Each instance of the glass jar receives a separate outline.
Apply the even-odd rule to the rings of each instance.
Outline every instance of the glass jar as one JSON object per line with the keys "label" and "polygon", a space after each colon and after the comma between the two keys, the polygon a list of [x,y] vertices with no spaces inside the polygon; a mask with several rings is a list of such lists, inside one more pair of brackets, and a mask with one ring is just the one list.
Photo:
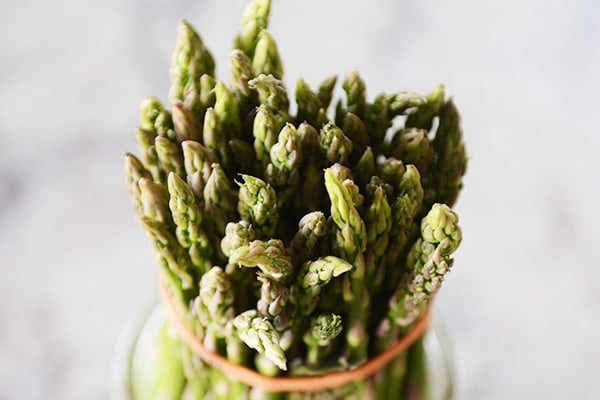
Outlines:
{"label": "glass jar", "polygon": [[[226,388],[215,388],[217,395],[207,395],[207,378],[200,376],[195,385],[205,385],[203,388],[186,389],[185,367],[181,349],[182,344],[175,331],[171,326],[161,305],[158,305],[140,321],[131,323],[121,336],[113,363],[111,374],[111,399],[116,400],[172,400],[179,399],[192,400],[208,398],[223,399],[337,399],[351,399],[356,398],[351,384],[327,393],[299,394],[269,394],[256,390],[250,390],[248,395],[233,394]],[[455,393],[452,356],[442,327],[438,318],[434,315],[427,331],[423,338],[414,343],[409,350],[388,364],[385,369],[373,376],[367,390],[359,398],[413,400],[452,400]],[[397,372],[399,367],[401,376],[411,376],[407,379],[394,379],[394,368]],[[205,366],[208,375],[220,374],[211,367]],[[231,379],[225,377],[223,382],[233,383]],[[408,364],[412,373],[406,373]]]}

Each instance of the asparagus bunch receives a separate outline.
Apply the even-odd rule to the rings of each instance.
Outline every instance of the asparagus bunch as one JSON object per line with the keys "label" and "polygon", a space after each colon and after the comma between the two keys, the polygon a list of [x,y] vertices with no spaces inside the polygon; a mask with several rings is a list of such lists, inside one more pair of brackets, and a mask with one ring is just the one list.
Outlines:
{"label": "asparagus bunch", "polygon": [[[295,89],[296,114],[290,112],[290,96],[283,80],[283,66],[275,40],[267,30],[271,1],[256,0],[245,10],[231,56],[231,84],[221,81],[214,75],[215,61],[197,32],[186,20],[180,26],[171,69],[170,108],[153,97],[143,100],[140,113],[141,125],[135,130],[141,158],[126,153],[125,164],[128,190],[142,226],[149,235],[166,283],[191,326],[209,349],[266,375],[311,374],[358,366],[396,341],[422,316],[452,264],[452,255],[462,239],[456,215],[450,208],[458,196],[467,161],[457,109],[439,85],[427,97],[410,92],[381,93],[369,102],[365,83],[355,70],[346,75],[341,85],[345,95],[329,113],[337,77],[327,78],[315,91],[300,78]],[[217,371],[212,371],[183,346],[179,357],[184,363],[186,398],[200,398],[209,392],[215,398],[279,398],[283,396],[243,387]],[[375,395],[371,381],[354,384],[358,399]],[[347,396],[348,387],[329,392],[333,399]],[[393,385],[403,378],[404,367],[396,365]]]}

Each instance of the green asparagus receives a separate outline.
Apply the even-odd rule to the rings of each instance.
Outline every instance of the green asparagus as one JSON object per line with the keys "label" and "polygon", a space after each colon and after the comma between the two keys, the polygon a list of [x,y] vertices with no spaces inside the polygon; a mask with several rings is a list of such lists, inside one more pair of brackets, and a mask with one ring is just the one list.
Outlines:
{"label": "green asparagus", "polygon": [[[142,101],[135,135],[140,157],[125,153],[126,186],[134,209],[151,242],[166,288],[182,318],[209,350],[267,376],[314,374],[354,368],[384,351],[411,330],[426,311],[453,263],[452,257],[462,238],[456,214],[450,209],[460,192],[467,159],[458,110],[441,84],[426,96],[407,91],[383,92],[369,99],[365,82],[357,71],[348,72],[341,84],[342,99],[335,99],[337,76],[328,77],[315,90],[301,77],[290,95],[283,80],[284,66],[278,46],[268,28],[271,0],[254,0],[245,10],[230,58],[231,85],[215,77],[215,61],[203,40],[188,21],[181,22],[170,71],[169,106],[152,96]],[[280,394],[252,388],[200,360],[184,343],[166,337],[162,345],[173,373],[159,369],[162,378],[145,390],[133,390],[139,398],[164,398],[328,399],[411,398],[424,392],[423,345],[419,341],[371,378],[313,394]]]}

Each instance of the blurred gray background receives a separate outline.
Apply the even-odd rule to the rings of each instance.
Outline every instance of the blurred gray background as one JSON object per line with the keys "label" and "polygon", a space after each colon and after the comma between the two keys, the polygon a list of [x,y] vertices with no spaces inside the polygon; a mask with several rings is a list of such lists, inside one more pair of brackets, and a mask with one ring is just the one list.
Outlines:
{"label": "blurred gray background", "polygon": [[[291,88],[300,75],[315,87],[325,76],[358,68],[367,82],[371,98],[380,91],[411,90],[426,92],[442,81],[461,110],[470,163],[464,190],[457,204],[465,239],[453,269],[435,304],[452,335],[463,399],[600,399],[599,361],[600,357],[600,265],[598,261],[599,183],[600,2],[590,0],[425,1],[273,0],[271,29],[286,65],[286,81]],[[245,1],[194,1],[3,1],[0,23],[0,399],[107,399],[109,387],[109,367],[119,334],[131,318],[155,302],[157,273],[146,238],[135,220],[124,186],[122,153],[136,150],[133,133],[140,99],[151,94],[167,101],[168,73],[178,20],[185,17],[195,25],[217,59],[220,78],[229,80],[228,55]]]}

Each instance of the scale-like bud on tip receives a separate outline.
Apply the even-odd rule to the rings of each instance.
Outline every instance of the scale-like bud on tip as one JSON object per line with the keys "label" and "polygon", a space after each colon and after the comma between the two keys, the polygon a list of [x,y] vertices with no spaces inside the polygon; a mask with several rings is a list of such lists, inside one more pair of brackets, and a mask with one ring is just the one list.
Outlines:
{"label": "scale-like bud on tip", "polygon": [[193,115],[191,111],[186,108],[182,102],[177,102],[173,104],[172,113],[173,123],[177,141],[180,143],[186,140],[193,140],[197,141],[202,139],[202,127],[197,118]]}
{"label": "scale-like bud on tip", "polygon": [[320,346],[326,346],[341,333],[343,327],[341,316],[334,314],[323,314],[315,318],[311,322],[311,329],[314,336],[318,341]]}
{"label": "scale-like bud on tip", "polygon": [[142,214],[142,203],[141,194],[138,181],[139,182],[141,178],[151,179],[152,177],[149,171],[143,166],[142,162],[133,155],[129,153],[126,153],[124,159],[124,163],[127,187],[130,198],[138,214]]}
{"label": "scale-like bud on tip", "polygon": [[358,71],[350,71],[346,76],[342,86],[343,89],[346,93],[347,98],[346,105],[347,112],[355,113],[360,119],[364,118],[367,110],[366,93],[366,86]]}
{"label": "scale-like bud on tip", "polygon": [[215,62],[212,56],[205,46],[202,40],[188,21],[182,21],[179,27],[177,42],[172,61],[171,72],[171,84],[170,95],[173,100],[185,101],[188,94],[193,91],[200,92],[199,87],[200,79],[203,74],[214,75]]}
{"label": "scale-like bud on tip", "polygon": [[274,187],[279,188],[281,193],[285,193],[294,188],[298,181],[299,167],[302,161],[302,155],[300,139],[295,127],[288,122],[279,133],[277,142],[271,147],[270,154],[271,163],[267,166],[266,174],[270,184]]}
{"label": "scale-like bud on tip", "polygon": [[155,97],[148,97],[142,101],[140,108],[140,120],[143,129],[154,132],[157,136],[162,136],[171,140],[175,140],[176,136],[173,126],[173,123],[171,113],[165,109],[161,102]]}
{"label": "scale-like bud on tip", "polygon": [[443,107],[440,113],[439,126],[433,144],[434,150],[437,156],[433,178],[434,187],[436,192],[435,197],[436,202],[444,203],[451,205],[455,202],[459,192],[462,187],[462,177],[466,171],[467,157],[465,146],[462,140],[462,130],[460,126],[460,117],[456,108],[452,100],[449,100]]}
{"label": "scale-like bud on tip", "polygon": [[328,232],[327,219],[323,213],[319,211],[315,211],[305,215],[301,219],[298,224],[298,230],[291,242],[290,247],[292,254],[296,255],[295,261],[298,263],[302,263],[311,258],[320,238],[324,237]]}
{"label": "scale-like bud on tip", "polygon": [[319,110],[323,107],[317,95],[313,92],[305,81],[301,77],[297,82],[295,92],[295,97],[297,104],[297,115],[296,120],[298,123],[307,122],[314,126],[318,125]]}
{"label": "scale-like bud on tip", "polygon": [[421,228],[421,233],[424,240],[430,243],[435,244],[439,243],[446,239],[451,243],[451,248],[444,250],[454,251],[458,246],[462,239],[461,230],[457,228],[458,217],[446,204],[434,204],[432,208],[427,215],[422,221]]}
{"label": "scale-like bud on tip", "polygon": [[219,124],[219,128],[218,131],[228,139],[239,137],[241,133],[241,121],[237,102],[233,94],[222,81],[217,81],[215,88],[215,99],[214,112]]}
{"label": "scale-like bud on tip", "polygon": [[335,175],[333,171],[329,168],[324,171],[325,185],[331,201],[331,215],[339,230],[338,243],[349,260],[355,259],[357,254],[364,252],[366,245],[367,238],[365,224],[354,204],[354,200],[352,194],[344,184]]}
{"label": "scale-like bud on tip", "polygon": [[217,155],[221,163],[226,165],[230,162],[229,150],[226,135],[222,130],[222,126],[219,122],[218,116],[213,108],[208,108],[205,113],[203,129],[203,137],[204,145],[215,154]]}
{"label": "scale-like bud on tip", "polygon": [[371,178],[375,175],[376,171],[376,167],[375,156],[371,147],[367,147],[359,159],[355,168],[354,169],[359,182],[364,183],[369,182]]}
{"label": "scale-like bud on tip", "polygon": [[329,106],[331,102],[333,96],[333,92],[337,81],[337,76],[331,76],[323,81],[318,88],[317,95],[322,107],[325,111]]}
{"label": "scale-like bud on tip", "polygon": [[261,104],[258,109],[253,124],[253,129],[252,131],[254,138],[253,146],[257,161],[259,162],[264,170],[270,159],[269,154],[271,148],[276,143],[279,130],[279,124],[267,106]]}
{"label": "scale-like bud on tip", "polygon": [[198,199],[203,201],[203,191],[210,176],[212,171],[212,164],[217,162],[217,157],[207,148],[201,144],[195,141],[183,141],[182,146],[185,172],[187,176],[187,183],[198,198]]}
{"label": "scale-like bud on tip", "polygon": [[438,116],[444,104],[445,90],[443,85],[438,85],[426,98],[424,102],[416,107],[413,111],[408,114],[405,123],[406,128],[412,127],[422,129],[429,131],[432,127],[434,118]]}
{"label": "scale-like bud on tip", "polygon": [[333,256],[326,256],[313,261],[309,261],[303,264],[298,275],[298,285],[296,289],[296,295],[293,299],[298,307],[298,311],[303,315],[310,315],[317,305],[318,299],[322,289],[326,285],[335,277],[337,277],[353,268],[352,264],[340,258]]}
{"label": "scale-like bud on tip", "polygon": [[281,240],[275,239],[271,239],[267,241],[255,240],[245,246],[241,246],[231,252],[229,259],[230,263],[237,264],[246,267],[258,267],[264,275],[276,281],[285,281],[292,273],[293,267],[290,255],[286,250]]}
{"label": "scale-like bud on tip", "polygon": [[248,175],[242,175],[243,182],[238,182],[239,188],[239,194],[238,211],[241,216],[249,221],[266,234],[272,233],[278,221],[277,198],[275,190],[269,184],[258,178]]}
{"label": "scale-like bud on tip", "polygon": [[228,257],[237,249],[240,247],[249,245],[256,237],[252,224],[244,220],[237,222],[230,222],[226,225],[225,234],[221,242],[221,249],[224,255]]}
{"label": "scale-like bud on tip", "polygon": [[283,116],[285,120],[289,119],[288,113],[289,105],[289,101],[286,88],[282,81],[271,75],[261,74],[248,82],[249,87],[257,91],[259,96],[260,103],[266,105],[273,114]]}
{"label": "scale-like bud on tip", "polygon": [[319,141],[322,151],[327,159],[332,163],[336,163],[347,164],[353,149],[353,143],[344,133],[341,129],[331,122],[330,122],[321,129],[319,137]]}
{"label": "scale-like bud on tip", "polygon": [[285,353],[281,347],[279,335],[276,329],[268,319],[260,316],[256,310],[249,310],[233,318],[233,323],[235,331],[240,339],[249,346],[265,356],[282,370],[287,370]]}
{"label": "scale-like bud on tip", "polygon": [[183,179],[176,174],[170,173],[167,179],[169,195],[170,193],[169,205],[173,219],[177,227],[177,237],[181,245],[188,248],[194,243],[198,241],[201,234],[201,228],[202,214],[196,203],[195,196]]}
{"label": "scale-like bud on tip", "polygon": [[209,322],[220,336],[225,336],[225,327],[229,321],[233,318],[234,309],[233,307],[235,295],[232,285],[226,273],[219,266],[214,266],[203,275],[200,281],[199,288],[199,296],[195,299],[196,307],[208,311],[208,318]]}
{"label": "scale-like bud on tip", "polygon": [[406,171],[406,168],[403,162],[393,157],[390,157],[385,159],[385,160],[381,166],[381,176],[383,180],[387,183],[391,185],[395,188],[398,188]]}
{"label": "scale-like bud on tip", "polygon": [[205,210],[211,217],[217,236],[222,237],[225,230],[226,224],[234,218],[235,204],[235,195],[231,184],[220,164],[216,163],[212,164],[212,171],[204,189]]}
{"label": "scale-like bud on tip", "polygon": [[167,189],[161,184],[154,182],[150,179],[142,177],[138,182],[142,207],[143,215],[152,220],[166,224],[171,224],[172,222],[171,216],[168,205],[169,201],[169,195]]}
{"label": "scale-like bud on tip", "polygon": [[245,96],[249,96],[250,92],[248,85],[248,81],[252,79],[255,75],[255,72],[253,71],[251,61],[246,54],[239,49],[235,49],[231,52],[230,61],[230,65],[232,73],[232,86],[241,92]]}
{"label": "scale-like bud on tip", "polygon": [[163,171],[167,173],[172,172],[183,177],[185,172],[182,152],[180,147],[165,137],[161,136],[157,136],[155,140],[155,146],[158,157],[159,163]]}
{"label": "scale-like bud on tip", "polygon": [[268,27],[268,21],[270,10],[271,0],[255,0],[247,6],[242,16],[241,26],[241,30],[235,39],[235,47],[243,51],[248,57],[252,58],[258,39],[259,33]]}
{"label": "scale-like bud on tip", "polygon": [[259,33],[258,40],[252,60],[252,68],[256,74],[262,74],[271,75],[278,79],[282,79],[283,75],[283,66],[275,40],[273,38],[267,30],[263,30]]}

